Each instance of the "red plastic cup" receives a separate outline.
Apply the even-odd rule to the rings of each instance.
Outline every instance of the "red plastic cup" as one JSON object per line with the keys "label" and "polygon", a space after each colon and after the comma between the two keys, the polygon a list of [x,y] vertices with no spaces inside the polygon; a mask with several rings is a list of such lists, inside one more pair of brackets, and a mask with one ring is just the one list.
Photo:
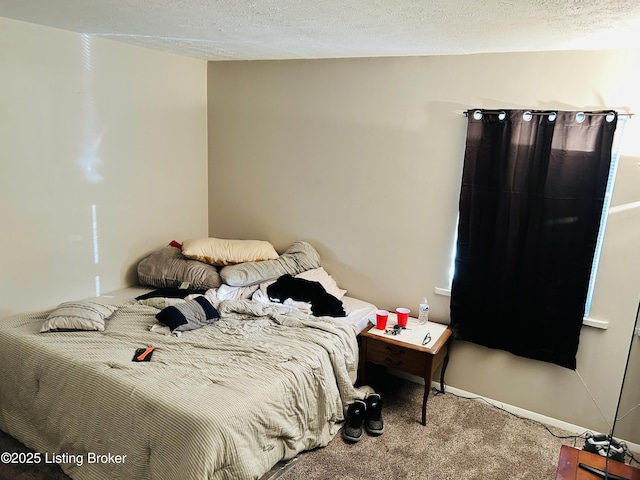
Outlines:
{"label": "red plastic cup", "polygon": [[386,328],[389,312],[385,310],[377,310],[376,313],[376,328],[380,330],[385,330]]}
{"label": "red plastic cup", "polygon": [[405,328],[406,328],[407,323],[410,312],[411,311],[407,308],[400,307],[396,309],[397,323],[400,327]]}

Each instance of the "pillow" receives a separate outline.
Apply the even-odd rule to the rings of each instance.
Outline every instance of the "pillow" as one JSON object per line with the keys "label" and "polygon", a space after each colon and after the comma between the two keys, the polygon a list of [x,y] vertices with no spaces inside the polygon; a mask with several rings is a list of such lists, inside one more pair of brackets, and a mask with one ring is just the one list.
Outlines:
{"label": "pillow", "polygon": [[40,329],[40,333],[51,332],[76,331],[105,331],[105,319],[109,317],[118,308],[116,306],[99,303],[88,300],[75,302],[65,302],[60,304],[50,313]]}
{"label": "pillow", "polygon": [[274,280],[285,274],[295,275],[320,266],[320,256],[313,246],[306,242],[298,241],[293,244],[280,256],[276,259],[259,262],[252,262],[235,265],[226,266],[221,269],[220,275],[224,283],[233,286],[248,286],[258,284],[270,280]]}
{"label": "pillow", "polygon": [[213,305],[202,296],[200,296],[179,305],[170,306],[162,310],[156,315],[156,319],[160,322],[168,326],[172,332],[194,330],[205,326],[220,318],[219,313]]}
{"label": "pillow", "polygon": [[185,257],[200,261],[208,264],[221,266],[237,264],[247,262],[254,262],[274,259],[278,258],[278,254],[272,244],[266,241],[256,240],[235,240],[212,238],[197,239],[188,240],[183,243],[182,249],[182,253]]}
{"label": "pillow", "polygon": [[295,277],[318,282],[325,288],[326,292],[332,295],[338,299],[341,299],[348,291],[340,288],[339,288],[336,282],[331,275],[330,275],[321,267],[306,271],[295,276]]}
{"label": "pillow", "polygon": [[243,287],[238,287],[230,286],[226,284],[222,284],[217,291],[217,297],[218,301],[227,300],[236,300],[247,299],[251,298],[254,293],[259,287],[259,285]]}
{"label": "pillow", "polygon": [[216,267],[195,260],[191,260],[183,256],[180,248],[168,246],[154,252],[142,260],[137,266],[139,284],[161,288],[176,287],[189,288],[197,290],[205,290],[218,287],[222,283]]}

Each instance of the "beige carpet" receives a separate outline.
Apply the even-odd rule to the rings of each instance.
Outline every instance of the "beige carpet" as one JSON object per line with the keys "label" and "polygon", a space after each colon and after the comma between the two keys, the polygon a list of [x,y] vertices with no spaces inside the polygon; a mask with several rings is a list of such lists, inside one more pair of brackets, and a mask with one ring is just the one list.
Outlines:
{"label": "beige carpet", "polygon": [[[385,421],[385,433],[378,437],[366,435],[356,444],[346,443],[339,434],[327,447],[301,454],[278,476],[278,480],[357,479],[386,479],[461,480],[502,479],[554,480],[561,444],[582,447],[584,440],[571,438],[562,439],[554,437],[542,426],[532,421],[520,419],[510,414],[477,401],[459,398],[451,394],[431,395],[428,402],[426,427],[420,424],[423,386],[388,376],[383,383],[377,385],[377,390],[384,395],[383,417]],[[552,427],[554,433],[568,436],[573,434]]]}

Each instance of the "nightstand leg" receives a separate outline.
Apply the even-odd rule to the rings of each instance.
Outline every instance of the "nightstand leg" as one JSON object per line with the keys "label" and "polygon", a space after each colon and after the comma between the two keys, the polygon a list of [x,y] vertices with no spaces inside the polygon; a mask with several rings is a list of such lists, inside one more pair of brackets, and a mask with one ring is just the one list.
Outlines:
{"label": "nightstand leg", "polygon": [[444,393],[445,392],[444,383],[445,374],[446,370],[449,360],[449,350],[447,345],[446,349],[447,348],[446,354],[443,360],[443,363],[440,376],[440,393]]}
{"label": "nightstand leg", "polygon": [[429,394],[430,390],[430,385],[431,383],[430,379],[425,378],[425,387],[423,396],[422,413],[422,420],[421,422],[423,426],[426,426],[426,407]]}
{"label": "nightstand leg", "polygon": [[428,354],[425,362],[424,375],[424,383],[425,385],[423,397],[422,414],[422,425],[426,427],[426,408],[431,386],[433,371],[433,356]]}

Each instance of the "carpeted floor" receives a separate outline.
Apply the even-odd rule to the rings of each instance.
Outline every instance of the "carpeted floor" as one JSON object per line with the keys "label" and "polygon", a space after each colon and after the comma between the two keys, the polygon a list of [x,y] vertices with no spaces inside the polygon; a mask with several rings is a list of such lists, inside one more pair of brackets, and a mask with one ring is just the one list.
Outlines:
{"label": "carpeted floor", "polygon": [[[339,478],[344,480],[377,479],[468,480],[495,479],[554,480],[561,446],[565,444],[581,448],[584,440],[572,438],[556,438],[542,426],[532,421],[521,419],[481,402],[457,397],[452,394],[431,395],[428,402],[426,427],[420,424],[423,387],[394,377],[389,377],[373,387],[384,396],[383,417],[385,421],[385,433],[378,437],[366,435],[354,445],[346,442],[338,434],[327,447],[301,454],[278,476],[278,480],[314,480]],[[571,437],[571,433],[552,428],[557,435]]]}
{"label": "carpeted floor", "polygon": [[[65,475],[61,468],[56,464],[37,463],[29,465],[14,463],[6,463],[3,461],[0,465],[0,480],[69,480],[69,477]],[[0,431],[0,453],[10,452],[11,453],[26,453],[32,451],[10,436]]]}

